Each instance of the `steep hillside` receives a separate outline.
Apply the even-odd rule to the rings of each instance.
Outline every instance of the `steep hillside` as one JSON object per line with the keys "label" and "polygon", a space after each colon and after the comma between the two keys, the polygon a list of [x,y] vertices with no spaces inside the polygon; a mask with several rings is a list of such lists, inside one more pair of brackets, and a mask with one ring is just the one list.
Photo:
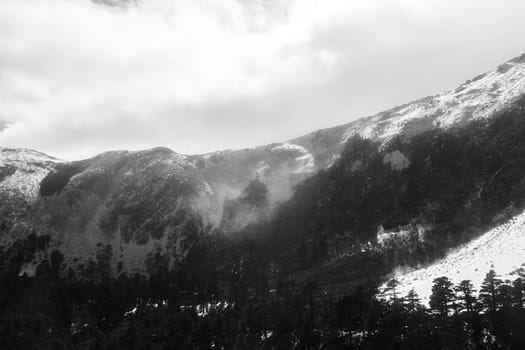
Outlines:
{"label": "steep hillside", "polygon": [[357,135],[349,139],[340,159],[331,167],[310,178],[297,187],[294,197],[283,206],[267,229],[271,234],[271,260],[301,280],[314,276],[332,291],[345,290],[351,282],[389,274],[395,267],[427,264],[441,257],[449,249],[457,246],[504,222],[525,209],[525,142],[522,136],[525,131],[525,97],[487,119],[474,120],[460,128],[428,130],[406,141],[400,135],[385,143],[380,141],[375,142]]}
{"label": "steep hillside", "polygon": [[393,276],[400,282],[398,289],[399,295],[404,296],[413,288],[424,302],[428,303],[433,280],[446,275],[453,283],[457,284],[464,280],[470,280],[478,291],[489,269],[493,269],[504,279],[514,280],[519,276],[516,272],[525,269],[525,214],[521,213],[503,224],[498,226],[459,248],[454,250],[438,261],[427,267],[404,273],[400,271]]}
{"label": "steep hillside", "polygon": [[522,209],[525,197],[524,131],[525,54],[446,92],[419,100],[345,125],[318,131],[286,142],[248,149],[221,151],[203,155],[182,155],[165,148],[136,152],[108,152],[86,160],[65,163],[35,151],[0,149],[1,242],[4,249],[34,233],[49,240],[40,256],[46,256],[56,249],[65,257],[66,266],[85,275],[102,270],[114,276],[124,273],[152,274],[161,266],[172,269],[187,257],[201,240],[213,233],[240,238],[248,232],[263,232],[265,263],[278,264],[277,270],[293,273],[321,268],[346,272],[324,275],[327,284],[362,278],[367,272],[387,273],[393,265],[414,265],[440,257],[446,250],[471,239]]}
{"label": "steep hillside", "polygon": [[[0,180],[1,195],[5,198],[1,207],[2,247],[7,248],[17,240],[23,240],[32,232],[51,237],[45,254],[58,249],[66,258],[66,266],[85,275],[102,268],[115,276],[123,272],[148,274],[155,270],[154,266],[160,258],[170,269],[187,254],[189,248],[202,236],[218,229],[225,233],[240,229],[268,215],[277,204],[291,197],[293,186],[316,170],[313,158],[304,147],[285,143],[237,151],[225,151],[199,156],[184,156],[165,148],[136,152],[121,151],[109,152],[82,161],[64,162],[34,151],[2,149],[2,176]],[[231,206],[236,201],[245,201],[255,180],[265,188],[265,207]]]}
{"label": "steep hillside", "polygon": [[29,229],[24,226],[24,220],[29,214],[37,199],[41,181],[47,175],[50,170],[54,169],[60,160],[36,151],[24,149],[20,149],[0,148],[0,246],[3,247],[9,246],[21,234]]}
{"label": "steep hillside", "polygon": [[432,96],[426,97],[356,121],[338,127],[321,130],[293,140],[291,142],[302,146],[309,150],[317,161],[322,159],[325,164],[331,164],[342,148],[341,144],[345,143],[351,137],[358,135],[363,138],[386,143],[395,137],[399,137],[403,140],[407,140],[419,134],[436,128],[445,129],[464,126],[472,121],[490,118],[497,112],[505,109],[525,93],[525,54],[502,64],[492,71],[480,75],[466,82],[454,89]]}
{"label": "steep hillside", "polygon": [[0,195],[12,197],[17,197],[25,200],[30,204],[36,199],[40,183],[49,170],[54,168],[55,164],[61,160],[36,151],[25,149],[20,149],[0,148]]}

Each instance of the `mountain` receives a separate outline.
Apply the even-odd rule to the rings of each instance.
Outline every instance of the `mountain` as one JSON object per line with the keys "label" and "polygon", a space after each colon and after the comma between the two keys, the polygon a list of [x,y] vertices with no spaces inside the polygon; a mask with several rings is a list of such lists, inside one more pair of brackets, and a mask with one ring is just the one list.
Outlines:
{"label": "mountain", "polygon": [[[29,215],[32,208],[37,199],[41,183],[43,179],[56,165],[60,160],[36,151],[25,149],[18,149],[0,148],[0,228],[2,228],[2,234],[0,238],[3,247],[12,244],[12,239],[16,239],[20,232],[23,219]],[[8,223],[12,223],[12,227],[8,227]]]}
{"label": "mountain", "polygon": [[[64,269],[87,279],[102,273],[115,277],[123,273],[150,276],[161,268],[178,269],[188,261],[198,261],[195,251],[205,246],[217,260],[208,263],[226,272],[231,251],[252,254],[242,243],[259,233],[260,265],[300,281],[319,274],[321,283],[335,290],[344,290],[348,284],[371,275],[387,275],[396,265],[417,266],[441,257],[447,250],[470,240],[523,210],[525,195],[525,145],[522,136],[524,131],[525,54],[446,92],[424,98],[348,124],[322,130],[288,141],[249,149],[220,151],[202,155],[183,155],[165,148],[134,152],[128,151],[107,152],[86,160],[67,162],[30,150],[1,148],[0,153],[0,239],[5,252],[33,237],[45,237],[40,248],[32,250],[20,265],[20,274],[35,275],[40,261],[48,261],[54,251],[64,256]],[[204,243],[218,237],[223,241],[214,248]]]}
{"label": "mountain", "polygon": [[[158,251],[169,256],[170,267],[184,255],[199,235],[205,235],[222,223],[222,207],[224,202],[238,197],[257,179],[263,180],[267,193],[267,206],[291,196],[291,186],[315,168],[310,155],[303,147],[281,144],[249,150],[218,152],[202,156],[184,156],[163,147],[139,152],[116,151],[102,154],[90,159],[72,162],[62,162],[34,151],[1,149],[2,161],[1,195],[5,198],[1,207],[2,213],[10,213],[2,218],[3,225],[2,240],[12,243],[33,231],[52,237],[49,249],[59,249],[67,258],[67,265],[85,268],[109,247],[113,253],[108,263],[114,274],[138,272],[147,273],[146,261],[149,255]],[[239,229],[242,221],[235,212],[229,212],[229,220],[233,222],[232,228]]]}
{"label": "mountain", "polygon": [[[64,162],[37,152],[27,150],[1,149],[2,161],[1,195],[5,198],[1,207],[2,213],[10,213],[2,218],[2,238],[5,247],[35,231],[40,235],[49,235],[51,239],[49,250],[58,249],[67,257],[67,266],[84,269],[110,246],[113,253],[109,265],[113,274],[138,272],[147,273],[146,261],[151,254],[159,251],[170,256],[170,267],[185,254],[197,237],[218,229],[238,230],[259,217],[259,211],[267,215],[276,204],[291,197],[293,186],[325,164],[321,161],[314,163],[313,155],[299,145],[284,143],[237,151],[224,151],[198,156],[181,155],[165,148],[136,152],[123,151],[109,152],[82,161]],[[250,205],[235,209],[231,204],[235,200],[246,195],[254,181],[259,181],[265,189],[265,208]],[[229,202],[227,219],[223,218],[223,206]]]}

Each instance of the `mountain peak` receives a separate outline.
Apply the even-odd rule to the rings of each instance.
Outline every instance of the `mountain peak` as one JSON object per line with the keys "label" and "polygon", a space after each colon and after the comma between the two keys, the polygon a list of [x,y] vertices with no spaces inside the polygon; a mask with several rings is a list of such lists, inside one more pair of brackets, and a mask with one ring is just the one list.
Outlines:
{"label": "mountain peak", "polygon": [[0,166],[4,165],[11,162],[58,162],[63,161],[60,159],[35,150],[26,148],[14,148],[0,147]]}

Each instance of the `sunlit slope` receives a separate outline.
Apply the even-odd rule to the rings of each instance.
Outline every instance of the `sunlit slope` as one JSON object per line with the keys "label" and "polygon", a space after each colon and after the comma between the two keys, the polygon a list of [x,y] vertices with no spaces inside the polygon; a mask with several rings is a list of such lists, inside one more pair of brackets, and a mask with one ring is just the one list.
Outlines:
{"label": "sunlit slope", "polygon": [[400,295],[406,295],[411,289],[415,289],[423,301],[427,301],[431,293],[432,282],[436,277],[447,276],[456,284],[463,280],[470,280],[478,290],[489,269],[493,269],[504,279],[514,280],[517,276],[516,271],[525,266],[525,212],[489,231],[478,238],[459,248],[449,253],[446,257],[427,267],[395,276],[400,283],[399,290]]}

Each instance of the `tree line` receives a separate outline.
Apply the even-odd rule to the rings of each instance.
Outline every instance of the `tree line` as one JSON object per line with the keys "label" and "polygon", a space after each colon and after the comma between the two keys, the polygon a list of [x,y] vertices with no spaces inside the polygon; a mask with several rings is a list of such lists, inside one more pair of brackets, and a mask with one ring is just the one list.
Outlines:
{"label": "tree line", "polygon": [[355,286],[348,295],[335,299],[327,295],[320,297],[319,288],[315,280],[310,280],[298,291],[291,281],[280,281],[275,289],[269,290],[265,295],[253,294],[238,297],[233,292],[226,301],[210,294],[207,300],[202,298],[191,303],[157,281],[132,278],[94,285],[73,283],[59,278],[16,283],[40,283],[39,288],[49,290],[48,299],[41,301],[48,306],[34,311],[4,308],[0,321],[0,341],[7,349],[337,349],[525,349],[525,274],[522,270],[514,281],[504,281],[491,269],[477,292],[469,280],[455,284],[445,276],[434,279],[428,305],[424,304],[414,290],[405,295],[399,294],[399,282],[394,279],[388,282],[385,290],[379,294],[376,281]]}

